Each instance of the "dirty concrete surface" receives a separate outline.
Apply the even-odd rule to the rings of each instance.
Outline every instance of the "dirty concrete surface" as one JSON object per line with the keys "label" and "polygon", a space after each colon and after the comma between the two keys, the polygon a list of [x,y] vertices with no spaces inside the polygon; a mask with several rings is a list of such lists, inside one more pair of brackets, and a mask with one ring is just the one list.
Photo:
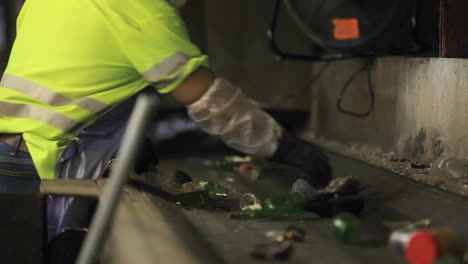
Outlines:
{"label": "dirty concrete surface", "polygon": [[[164,199],[147,186],[151,186],[163,192],[172,192],[170,180],[176,170],[182,170],[190,174],[194,179],[212,180],[230,189],[234,198],[245,192],[251,192],[261,198],[287,193],[298,174],[294,169],[265,172],[254,182],[230,172],[222,171],[213,167],[213,159],[200,158],[191,160],[183,159],[162,160],[156,171],[138,179],[139,183],[127,189],[126,195],[131,204],[140,206],[140,210],[124,210],[120,209],[107,250],[110,254],[104,254],[102,263],[123,263],[126,255],[146,256],[144,263],[158,259],[168,263],[269,263],[275,261],[260,261],[252,259],[249,254],[255,245],[268,243],[265,232],[272,230],[283,230],[291,224],[306,230],[306,241],[302,243],[295,243],[292,258],[285,263],[377,263],[405,263],[403,258],[388,248],[386,243],[390,231],[383,222],[413,221],[425,218],[430,219],[433,226],[449,226],[460,232],[463,236],[468,237],[468,227],[465,223],[468,213],[468,205],[465,198],[418,182],[411,179],[357,160],[334,154],[330,154],[335,177],[354,176],[370,187],[363,191],[366,202],[366,207],[362,215],[362,244],[343,245],[334,237],[331,220],[309,213],[298,219],[283,221],[259,220],[239,220],[231,219],[232,211],[182,208]],[[160,234],[151,229],[152,225],[164,226]]]}
{"label": "dirty concrete surface", "polygon": [[[308,135],[308,139],[317,143],[329,150],[335,153],[339,153],[347,157],[359,160],[366,163],[394,172],[397,174],[442,190],[451,192],[468,198],[468,178],[455,178],[444,175],[434,169],[434,163],[424,163],[417,159],[413,160],[405,158],[405,156],[400,156],[394,152],[385,152],[379,147],[374,145],[358,144],[346,144],[333,140],[322,138],[316,138],[312,135]],[[424,168],[416,168],[415,164],[420,164],[424,166]]]}
{"label": "dirty concrete surface", "polygon": [[[337,111],[336,105],[341,90],[350,77],[365,63],[365,59],[346,60],[328,63],[324,62],[314,64],[311,76],[318,76],[311,85],[311,99],[310,103],[311,115],[309,132],[350,145],[357,144],[377,146],[387,152],[395,152],[399,157],[417,160],[427,163],[432,162],[440,156],[449,156],[467,160],[467,127],[466,116],[468,109],[466,91],[468,61],[464,59],[431,58],[383,57],[377,57],[370,72],[374,94],[374,111],[365,118],[357,118]],[[370,108],[371,100],[368,89],[367,71],[360,74],[353,80],[343,98],[343,107],[353,112],[363,112]],[[320,70],[326,66],[325,70]]]}

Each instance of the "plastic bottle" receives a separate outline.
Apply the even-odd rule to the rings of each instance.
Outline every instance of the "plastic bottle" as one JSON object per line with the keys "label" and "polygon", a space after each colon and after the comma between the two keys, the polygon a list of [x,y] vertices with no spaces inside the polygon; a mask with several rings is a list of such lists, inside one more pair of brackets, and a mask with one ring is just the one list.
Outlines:
{"label": "plastic bottle", "polygon": [[459,179],[462,178],[467,178],[468,176],[468,163],[467,161],[454,158],[445,156],[438,159],[433,163],[432,168],[435,173],[445,176]]}

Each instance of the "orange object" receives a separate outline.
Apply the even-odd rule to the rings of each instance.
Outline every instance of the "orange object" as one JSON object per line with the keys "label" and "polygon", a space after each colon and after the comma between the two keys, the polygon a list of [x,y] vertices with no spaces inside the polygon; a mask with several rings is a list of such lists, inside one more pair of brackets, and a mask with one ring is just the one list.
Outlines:
{"label": "orange object", "polygon": [[451,256],[461,262],[465,254],[466,246],[464,239],[459,233],[449,228],[437,228],[435,229],[420,230],[413,233],[406,247],[405,253],[408,263],[413,264],[431,264],[438,259],[445,256]]}
{"label": "orange object", "polygon": [[356,39],[360,38],[360,34],[359,23],[357,18],[342,18],[340,19],[334,19],[332,20],[334,27],[334,35],[335,39],[340,40],[345,40]]}
{"label": "orange object", "polygon": [[411,238],[407,246],[406,251],[406,258],[410,264],[430,264],[439,258],[439,246],[437,240],[434,235],[427,231],[422,231],[414,234]]}

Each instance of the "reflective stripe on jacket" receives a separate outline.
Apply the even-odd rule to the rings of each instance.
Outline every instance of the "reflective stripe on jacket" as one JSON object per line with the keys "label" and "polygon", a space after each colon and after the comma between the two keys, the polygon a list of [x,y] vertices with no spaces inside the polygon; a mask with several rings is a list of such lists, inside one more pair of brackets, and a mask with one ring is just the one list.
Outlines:
{"label": "reflective stripe on jacket", "polygon": [[32,157],[41,178],[53,178],[55,165],[62,152],[81,129],[91,124],[108,110],[150,85],[154,86],[161,93],[167,93],[173,90],[191,73],[201,65],[207,65],[207,59],[190,41],[185,27],[176,10],[162,0],[78,0],[74,1],[52,0],[27,0],[18,19],[17,35],[6,71],[0,82],[0,133],[23,133]]}

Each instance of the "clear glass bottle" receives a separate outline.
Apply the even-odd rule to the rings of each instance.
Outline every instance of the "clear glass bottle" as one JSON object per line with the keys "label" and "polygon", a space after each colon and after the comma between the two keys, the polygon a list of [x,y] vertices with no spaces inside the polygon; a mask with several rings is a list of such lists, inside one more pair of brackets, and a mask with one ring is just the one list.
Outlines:
{"label": "clear glass bottle", "polygon": [[432,165],[432,169],[436,174],[454,178],[459,179],[464,178],[468,178],[468,162],[464,160],[457,159],[452,157],[444,156],[445,157],[441,157],[435,161]]}

